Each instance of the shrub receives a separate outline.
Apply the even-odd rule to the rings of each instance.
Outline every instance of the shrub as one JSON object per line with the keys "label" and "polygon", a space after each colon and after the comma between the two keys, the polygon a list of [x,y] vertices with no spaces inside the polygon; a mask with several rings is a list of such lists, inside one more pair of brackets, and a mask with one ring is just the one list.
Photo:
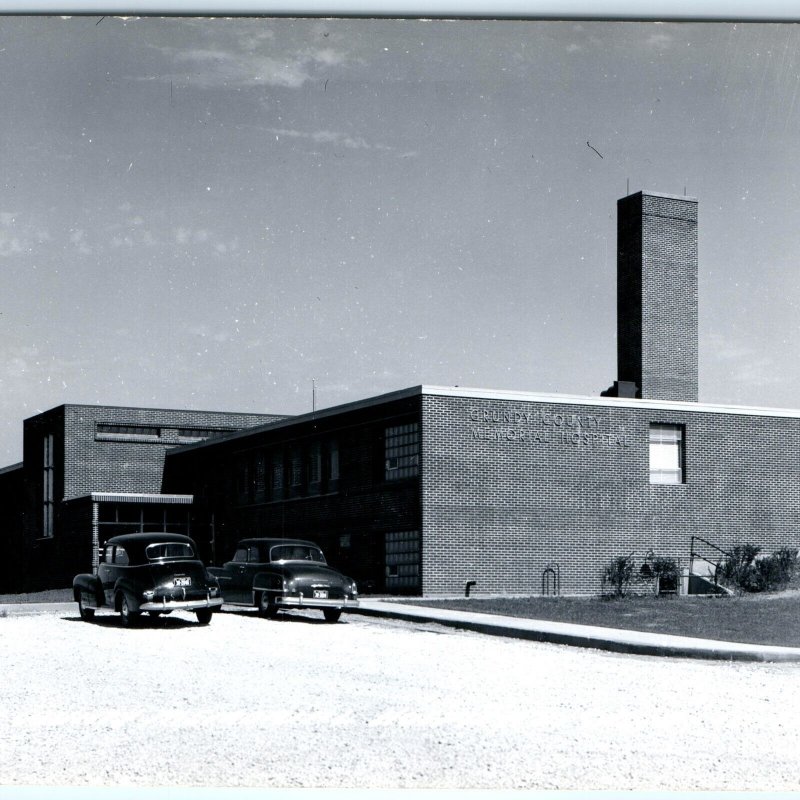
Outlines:
{"label": "shrub", "polygon": [[603,587],[610,587],[612,596],[623,597],[626,593],[630,583],[634,568],[632,555],[616,557],[604,567],[602,578]]}
{"label": "shrub", "polygon": [[770,555],[761,555],[761,548],[751,544],[735,546],[731,552],[721,563],[718,569],[718,579],[747,592],[760,592],[785,587],[793,576],[797,565],[798,549],[784,547]]}
{"label": "shrub", "polygon": [[662,557],[654,557],[652,564],[652,571],[658,581],[659,592],[664,591],[676,591],[678,584],[678,567],[677,563],[674,559]]}

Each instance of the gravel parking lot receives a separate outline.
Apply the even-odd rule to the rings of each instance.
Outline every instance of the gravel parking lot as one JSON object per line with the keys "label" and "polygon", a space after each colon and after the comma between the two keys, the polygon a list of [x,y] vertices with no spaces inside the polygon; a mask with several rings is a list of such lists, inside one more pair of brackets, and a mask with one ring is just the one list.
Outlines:
{"label": "gravel parking lot", "polygon": [[331,626],[311,611],[268,622],[245,612],[218,614],[206,629],[180,614],[133,630],[121,629],[117,616],[100,616],[89,625],[72,613],[0,618],[4,676],[0,689],[0,784],[89,785],[181,785],[279,787],[344,787],[733,790],[799,790],[800,706],[797,689],[800,665],[735,664],[621,655],[479,635],[435,626],[350,616]]}

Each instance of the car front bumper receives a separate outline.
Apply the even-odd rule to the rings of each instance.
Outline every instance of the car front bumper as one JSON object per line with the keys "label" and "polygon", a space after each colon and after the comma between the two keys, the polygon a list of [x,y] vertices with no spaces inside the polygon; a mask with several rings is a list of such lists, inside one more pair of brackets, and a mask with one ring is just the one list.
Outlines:
{"label": "car front bumper", "polygon": [[276,606],[287,608],[314,608],[318,609],[331,608],[339,608],[346,610],[358,607],[359,601],[355,599],[341,598],[314,598],[304,597],[300,595],[287,595],[285,596],[278,596],[275,601]]}
{"label": "car front bumper", "polygon": [[139,610],[147,612],[164,612],[178,610],[195,610],[207,608],[215,609],[221,607],[223,602],[222,597],[216,597],[197,600],[169,600],[165,599],[158,601],[153,601],[145,602],[139,605]]}

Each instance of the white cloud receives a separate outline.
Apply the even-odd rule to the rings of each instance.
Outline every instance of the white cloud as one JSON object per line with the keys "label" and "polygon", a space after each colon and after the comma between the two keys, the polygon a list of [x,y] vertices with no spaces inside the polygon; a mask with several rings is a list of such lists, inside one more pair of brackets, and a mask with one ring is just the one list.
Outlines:
{"label": "white cloud", "polygon": [[8,234],[4,231],[0,230],[0,256],[6,257],[24,252],[27,248],[24,242],[16,236]]}
{"label": "white cloud", "polygon": [[317,48],[305,48],[282,53],[278,47],[270,48],[273,52],[265,53],[256,52],[261,45],[273,41],[273,35],[263,35],[259,37],[245,36],[235,41],[231,47],[215,47],[180,50],[173,48],[162,48],[162,52],[172,57],[174,63],[181,71],[171,75],[163,75],[158,78],[163,81],[180,81],[204,89],[247,87],[269,85],[287,88],[299,88],[323,71],[347,63],[348,59],[346,53],[329,46]]}
{"label": "white cloud", "polygon": [[[324,130],[308,132],[294,129],[276,128],[267,128],[266,131],[272,134],[280,141],[280,138],[301,139],[311,141],[317,144],[329,144],[350,149],[361,149],[394,152],[395,148],[382,144],[372,144],[362,137],[334,131]],[[402,154],[403,158],[416,155],[416,151],[407,151]]]}

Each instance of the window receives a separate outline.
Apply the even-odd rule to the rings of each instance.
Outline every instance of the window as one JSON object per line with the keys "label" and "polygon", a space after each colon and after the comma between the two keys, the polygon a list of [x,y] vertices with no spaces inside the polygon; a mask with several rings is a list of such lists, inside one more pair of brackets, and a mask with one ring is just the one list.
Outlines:
{"label": "window", "polygon": [[255,500],[258,502],[264,500],[266,495],[266,482],[267,456],[264,451],[260,451],[256,454],[255,461]]}
{"label": "window", "polygon": [[229,428],[223,429],[211,429],[189,428],[178,428],[178,439],[183,442],[191,442],[203,440],[223,435],[234,430]]}
{"label": "window", "polygon": [[308,475],[309,491],[318,493],[320,490],[320,485],[322,477],[322,451],[320,442],[315,442],[310,445],[308,452]]}
{"label": "window", "polygon": [[232,561],[236,563],[247,563],[248,551],[247,547],[241,547],[236,550],[234,555]]}
{"label": "window", "polygon": [[284,475],[283,453],[279,450],[272,452],[271,461],[271,497],[275,500],[281,499],[283,495]]}
{"label": "window", "polygon": [[99,423],[96,424],[96,438],[100,440],[119,441],[141,441],[152,442],[160,440],[160,427],[146,426],[134,424],[121,424]]}
{"label": "window", "polygon": [[401,590],[415,590],[420,588],[420,531],[400,531],[385,533],[386,573],[386,591]]}
{"label": "window", "polygon": [[53,434],[46,434],[44,438],[43,461],[43,520],[42,537],[52,538],[54,529],[54,465],[55,461],[53,449],[55,444]]}
{"label": "window", "polygon": [[328,447],[328,479],[331,484],[339,480],[339,457],[338,440],[330,440]]}
{"label": "window", "polygon": [[387,427],[385,434],[385,480],[395,480],[417,476],[419,472],[419,452],[420,446],[419,423],[410,423],[405,425]]}
{"label": "window", "polygon": [[684,482],[684,433],[683,426],[652,423],[650,427],[649,441],[650,475],[650,484],[679,484]]}
{"label": "window", "polygon": [[[148,560],[155,561],[161,559],[191,559],[195,557],[192,546],[186,543],[159,543],[148,545],[145,550]],[[119,554],[120,547],[116,551]]]}
{"label": "window", "polygon": [[289,469],[290,487],[292,496],[299,496],[303,487],[303,454],[299,447],[293,447],[290,451]]}

